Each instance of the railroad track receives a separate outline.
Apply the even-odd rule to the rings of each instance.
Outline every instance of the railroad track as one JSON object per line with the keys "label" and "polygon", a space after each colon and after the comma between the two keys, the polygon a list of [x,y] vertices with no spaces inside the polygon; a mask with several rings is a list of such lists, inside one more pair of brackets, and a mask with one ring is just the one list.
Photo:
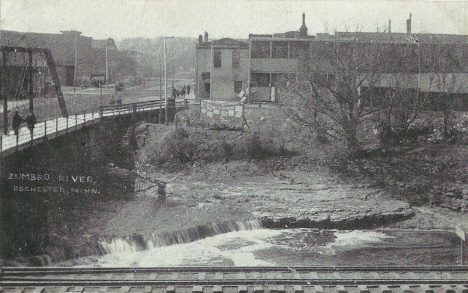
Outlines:
{"label": "railroad track", "polygon": [[61,268],[57,267],[35,268],[22,268],[12,267],[2,268],[0,276],[0,292],[82,292],[110,292],[131,293],[135,292],[176,293],[311,293],[317,292],[350,293],[372,293],[376,292],[391,293],[395,292],[410,293],[424,292],[429,293],[435,292],[453,293],[457,292],[468,293],[468,266],[410,267],[326,267],[316,266],[314,267],[172,267],[150,268]]}

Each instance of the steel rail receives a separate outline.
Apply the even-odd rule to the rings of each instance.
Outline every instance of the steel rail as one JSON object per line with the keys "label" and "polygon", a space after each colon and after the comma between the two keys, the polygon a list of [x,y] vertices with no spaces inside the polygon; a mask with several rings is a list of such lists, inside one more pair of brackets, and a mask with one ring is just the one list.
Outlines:
{"label": "steel rail", "polygon": [[424,272],[464,272],[468,273],[468,266],[320,266],[298,267],[212,267],[196,266],[190,267],[161,267],[139,268],[126,267],[118,268],[85,268],[63,267],[3,267],[1,270],[1,275],[25,274],[97,274],[120,273],[171,272],[238,272],[341,272]]}
{"label": "steel rail", "polygon": [[372,279],[341,279],[337,278],[319,279],[292,279],[288,278],[282,279],[236,279],[214,280],[131,280],[114,279],[103,280],[89,279],[33,279],[25,278],[14,280],[0,280],[0,286],[227,286],[270,285],[299,285],[303,286],[324,285],[332,286],[341,285],[355,286],[362,285],[374,285],[378,286],[383,285],[461,285],[468,286],[468,279]]}

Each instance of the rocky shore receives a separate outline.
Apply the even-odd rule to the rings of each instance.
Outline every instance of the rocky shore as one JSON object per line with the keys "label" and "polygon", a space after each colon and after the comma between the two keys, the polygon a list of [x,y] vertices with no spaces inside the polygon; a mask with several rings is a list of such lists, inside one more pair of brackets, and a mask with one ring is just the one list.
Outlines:
{"label": "rocky shore", "polygon": [[156,185],[152,186],[151,182],[140,178],[134,200],[116,203],[113,211],[104,222],[94,218],[93,223],[100,223],[86,229],[86,233],[124,237],[135,234],[148,236],[156,232],[165,232],[178,231],[199,225],[215,222],[260,219],[264,228],[296,228],[301,227],[343,229],[361,229],[381,227],[400,220],[407,219],[414,215],[414,211],[406,202],[388,198],[382,190],[344,184],[334,176],[318,172],[284,171],[271,173],[267,175],[254,175],[257,171],[255,163],[243,162],[234,162],[227,164],[213,164],[200,170],[189,173],[183,171],[167,173],[153,171],[148,173],[150,177],[166,182],[167,200],[159,203]]}

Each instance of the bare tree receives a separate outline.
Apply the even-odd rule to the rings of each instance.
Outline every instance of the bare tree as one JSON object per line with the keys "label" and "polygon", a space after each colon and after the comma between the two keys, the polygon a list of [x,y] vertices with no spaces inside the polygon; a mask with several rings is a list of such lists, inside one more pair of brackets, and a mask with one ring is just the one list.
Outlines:
{"label": "bare tree", "polygon": [[297,78],[297,83],[289,89],[294,97],[289,101],[294,101],[289,111],[294,120],[304,125],[321,129],[317,132],[330,136],[344,138],[350,154],[354,154],[361,149],[361,144],[358,139],[358,132],[364,118],[380,110],[373,107],[374,93],[374,87],[380,79],[383,65],[382,58],[382,45],[377,43],[335,42],[316,42],[312,43],[309,51],[305,53],[298,67]]}
{"label": "bare tree", "polygon": [[437,111],[441,112],[443,116],[443,137],[446,141],[450,136],[453,112],[456,110],[456,103],[458,99],[458,95],[464,87],[461,77],[461,58],[458,58],[461,53],[454,45],[431,44],[429,50],[431,58],[429,59],[430,71],[428,79],[429,87],[429,91],[433,92],[433,103],[435,106]]}
{"label": "bare tree", "polygon": [[415,121],[423,111],[427,109],[429,99],[429,95],[420,91],[419,79],[418,75],[421,70],[421,56],[418,44],[386,44],[384,49],[385,53],[383,60],[382,74],[375,97],[375,102],[381,110],[379,120],[381,141],[385,143],[392,142],[399,140],[407,133]]}

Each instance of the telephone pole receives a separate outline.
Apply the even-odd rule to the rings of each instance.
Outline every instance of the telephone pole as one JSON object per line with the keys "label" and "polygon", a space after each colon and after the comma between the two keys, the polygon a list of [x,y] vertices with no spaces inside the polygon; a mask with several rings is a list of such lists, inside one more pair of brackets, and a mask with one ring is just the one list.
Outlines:
{"label": "telephone pole", "polygon": [[108,43],[106,39],[105,53],[105,57],[107,58],[105,58],[106,76],[105,74],[106,78],[106,88],[108,88],[109,81],[108,72]]}
{"label": "telephone pole", "polygon": [[172,37],[164,37],[164,46],[163,50],[164,62],[164,82],[165,90],[164,88],[165,98],[165,124],[168,125],[169,123],[169,117],[168,112],[169,108],[168,104],[167,85],[167,72],[166,47],[166,39],[169,38],[174,38]]}
{"label": "telephone pole", "polygon": [[73,91],[75,92],[76,81],[77,69],[77,33],[75,30],[74,35],[74,70],[73,87]]}
{"label": "telephone pole", "polygon": [[159,114],[159,124],[162,124],[163,122],[163,116],[162,99],[162,63],[160,63],[159,66],[159,99],[160,103]]}

